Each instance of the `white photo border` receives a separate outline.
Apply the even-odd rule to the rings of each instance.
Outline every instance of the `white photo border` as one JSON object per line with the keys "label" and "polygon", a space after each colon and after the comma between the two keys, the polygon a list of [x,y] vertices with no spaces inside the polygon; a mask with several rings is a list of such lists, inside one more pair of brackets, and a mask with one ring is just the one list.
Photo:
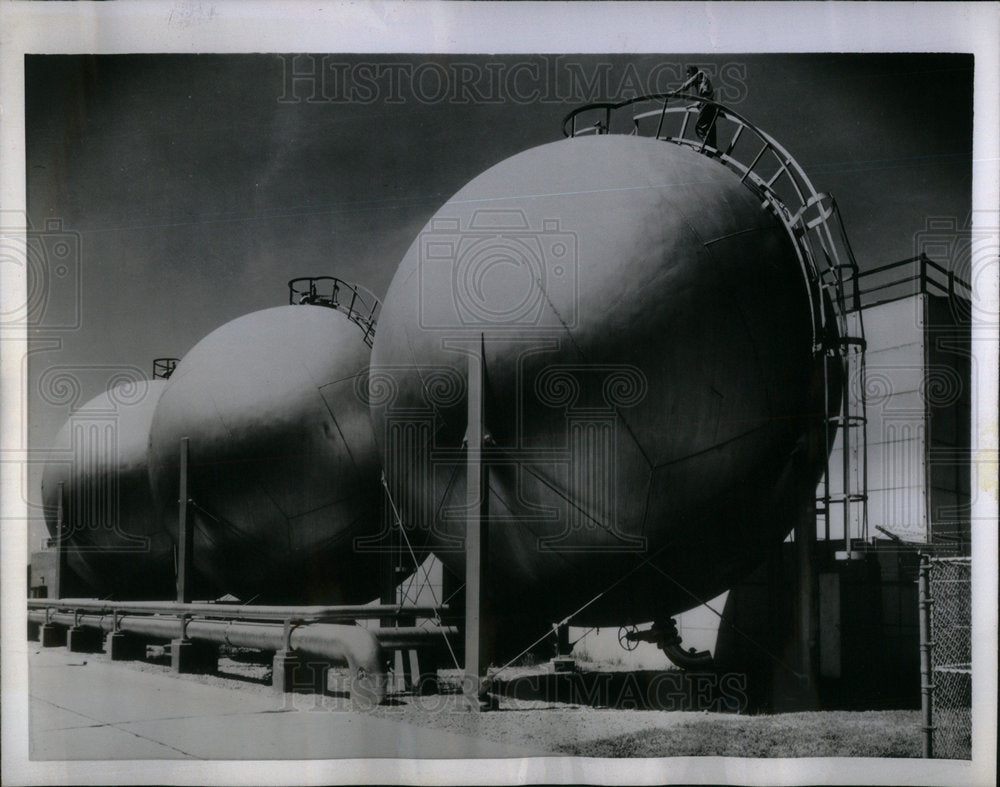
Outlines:
{"label": "white photo border", "polygon": [[[1000,8],[996,3],[708,3],[554,2],[550,3],[386,2],[230,2],[138,2],[123,3],[5,2],[0,11],[0,210],[25,210],[24,54],[120,53],[367,52],[390,53],[616,53],[964,52],[975,54],[973,215],[998,216],[1000,142],[998,127]],[[974,738],[971,764],[930,760],[673,758],[666,760],[615,760],[564,758],[458,761],[375,760],[227,762],[145,761],[91,762],[31,762],[26,754],[28,701],[24,571],[27,553],[26,529],[7,526],[2,530],[2,623],[3,771],[6,784],[172,783],[176,784],[467,783],[579,782],[795,784],[992,784],[996,775],[997,529],[982,528],[974,536],[973,610]],[[982,458],[976,520],[997,522],[997,325],[973,325],[973,344],[980,373],[973,422],[978,425],[974,448]],[[16,458],[27,419],[22,360],[26,347],[24,336],[6,334],[0,354],[0,414],[5,458]],[[972,273],[972,279],[992,290],[979,293],[981,309],[998,314],[996,256],[979,258],[994,270]],[[2,288],[3,313],[26,298],[24,277],[5,275]],[[16,517],[19,495],[6,494],[16,482],[5,463],[0,495],[5,517]]]}

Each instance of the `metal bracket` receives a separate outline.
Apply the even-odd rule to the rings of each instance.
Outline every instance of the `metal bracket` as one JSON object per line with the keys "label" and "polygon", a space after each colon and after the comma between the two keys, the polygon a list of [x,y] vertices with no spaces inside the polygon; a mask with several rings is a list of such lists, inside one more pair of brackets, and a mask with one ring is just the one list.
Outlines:
{"label": "metal bracket", "polygon": [[303,621],[298,618],[287,618],[284,620],[283,633],[283,648],[287,653],[293,650],[290,640],[292,633]]}

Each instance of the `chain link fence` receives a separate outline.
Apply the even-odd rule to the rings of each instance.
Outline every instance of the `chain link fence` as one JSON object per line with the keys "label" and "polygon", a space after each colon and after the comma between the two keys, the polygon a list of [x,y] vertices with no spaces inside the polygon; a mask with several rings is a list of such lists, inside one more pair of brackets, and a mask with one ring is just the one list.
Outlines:
{"label": "chain link fence", "polygon": [[921,631],[924,732],[924,752],[926,756],[947,759],[971,759],[971,558],[930,558],[925,556],[921,564],[920,579],[921,603]]}

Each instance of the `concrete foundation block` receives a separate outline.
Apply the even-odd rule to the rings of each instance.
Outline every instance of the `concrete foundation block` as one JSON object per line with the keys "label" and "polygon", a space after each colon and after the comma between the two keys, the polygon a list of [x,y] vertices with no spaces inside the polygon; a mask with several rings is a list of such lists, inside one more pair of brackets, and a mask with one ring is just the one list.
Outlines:
{"label": "concrete foundation block", "polygon": [[570,656],[557,656],[550,661],[554,672],[559,673],[569,673],[575,671],[575,659]]}
{"label": "concrete foundation block", "polygon": [[275,653],[272,664],[272,688],[277,693],[304,692],[322,694],[326,691],[328,664],[318,661],[306,661],[295,651],[282,650]]}
{"label": "concrete foundation block", "polygon": [[102,632],[98,629],[77,626],[73,626],[68,629],[66,633],[66,642],[67,648],[70,652],[83,653],[94,653],[102,651]]}
{"label": "concrete foundation block", "polygon": [[66,644],[66,628],[62,626],[53,624],[43,624],[40,629],[40,642],[43,647],[58,647]]}
{"label": "concrete foundation block", "polygon": [[218,665],[218,650],[216,646],[187,639],[173,639],[170,644],[171,656],[171,665],[174,672],[181,673],[211,673],[217,671]]}
{"label": "concrete foundation block", "polygon": [[27,623],[27,641],[38,641],[40,636],[40,629],[42,624],[29,620]]}
{"label": "concrete foundation block", "polygon": [[132,635],[121,631],[108,634],[105,643],[105,649],[112,661],[139,660],[144,659],[146,650],[144,641]]}

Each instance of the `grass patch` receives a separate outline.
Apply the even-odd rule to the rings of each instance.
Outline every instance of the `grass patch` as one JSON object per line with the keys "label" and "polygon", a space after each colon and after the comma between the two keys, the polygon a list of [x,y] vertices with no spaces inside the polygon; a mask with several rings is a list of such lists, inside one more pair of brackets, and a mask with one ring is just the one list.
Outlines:
{"label": "grass patch", "polygon": [[682,722],[674,726],[647,729],[632,733],[563,745],[560,750],[576,756],[609,757],[729,756],[736,757],[921,757],[919,713],[913,711],[801,713],[766,716],[739,716]]}

